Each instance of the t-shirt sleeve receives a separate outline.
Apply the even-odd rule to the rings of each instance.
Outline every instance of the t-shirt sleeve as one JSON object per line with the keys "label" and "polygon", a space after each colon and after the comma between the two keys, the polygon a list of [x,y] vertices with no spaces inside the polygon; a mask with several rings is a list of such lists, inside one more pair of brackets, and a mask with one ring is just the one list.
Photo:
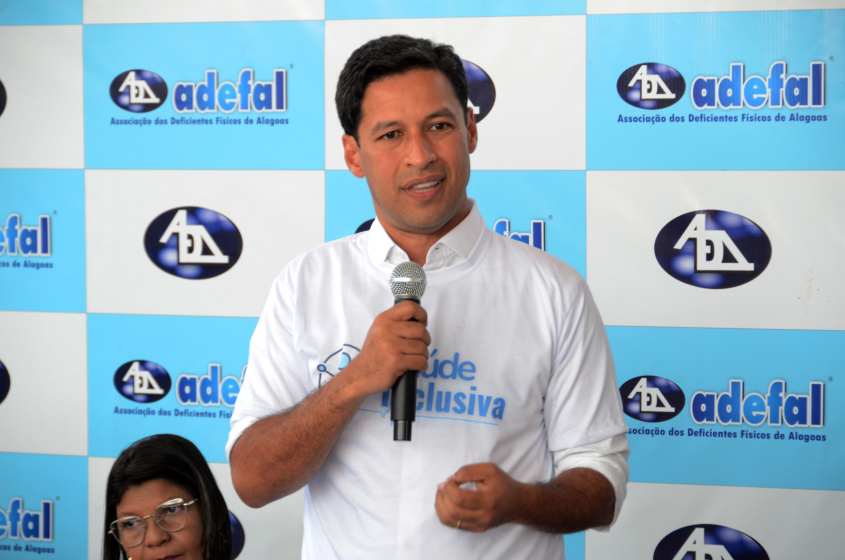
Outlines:
{"label": "t-shirt sleeve", "polygon": [[230,432],[225,451],[228,457],[235,442],[245,430],[260,419],[288,410],[303,400],[315,389],[296,349],[295,326],[299,319],[296,306],[296,293],[289,266],[274,282],[250,342],[248,362],[242,385],[230,421]]}
{"label": "t-shirt sleeve", "polygon": [[549,435],[549,449],[553,453],[603,440],[627,432],[627,427],[623,416],[613,360],[605,328],[586,282],[582,281],[571,297],[565,301],[558,324],[557,347],[544,405],[545,420]]}

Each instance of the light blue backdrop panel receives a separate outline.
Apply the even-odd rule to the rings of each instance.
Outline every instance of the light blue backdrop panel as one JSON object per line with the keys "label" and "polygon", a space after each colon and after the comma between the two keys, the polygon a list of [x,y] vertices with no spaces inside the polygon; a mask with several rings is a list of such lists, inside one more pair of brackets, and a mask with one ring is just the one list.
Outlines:
{"label": "light blue backdrop panel", "polygon": [[326,19],[426,18],[504,16],[570,15],[586,13],[586,0],[536,0],[529,2],[515,2],[511,0],[467,0],[463,1],[445,0],[432,0],[425,2],[413,0],[363,0],[356,2],[349,2],[345,0],[325,0]]}
{"label": "light blue backdrop panel", "polygon": [[[324,165],[324,21],[297,21],[290,22],[205,23],[172,25],[100,25],[84,27],[85,101],[86,168],[179,169],[322,169]],[[161,106],[150,111],[135,113],[122,108],[112,100],[110,89],[114,80],[131,70],[145,70],[157,74],[167,85],[166,98]],[[285,70],[287,111],[241,112],[238,104],[246,98],[252,99],[259,88],[270,92],[269,86],[250,85],[239,77],[245,68],[253,71],[253,82],[277,83],[275,70]],[[214,84],[214,79],[208,80],[207,70],[217,70],[215,103],[210,102],[212,111],[178,112],[172,101],[178,84],[192,84],[196,94],[204,83]],[[211,124],[188,124],[187,119],[207,119]],[[246,83],[245,96],[240,93],[241,83]],[[112,124],[122,122],[150,124]]]}
{"label": "light blue backdrop panel", "polygon": [[585,545],[585,532],[580,532],[578,533],[568,534],[563,536],[565,545],[565,554],[567,560],[584,560],[586,556]]}
{"label": "light blue backdrop panel", "polygon": [[[86,312],[86,284],[84,174],[82,170],[0,170],[0,262],[0,309],[18,311]],[[18,254],[10,255],[11,250]]]}
{"label": "light blue backdrop panel", "polygon": [[[845,110],[836,95],[845,89],[845,11],[791,11],[587,16],[587,168],[591,170],[665,169],[670,170],[720,170],[845,169]],[[780,60],[786,64],[786,75],[810,76],[812,62],[824,63],[825,105],[819,108],[772,108],[767,104],[755,110],[746,105],[736,109],[696,109],[691,100],[691,90],[696,76],[720,78],[731,75],[731,63],[743,64],[745,81],[753,75],[767,79],[772,65]],[[685,93],[674,105],[661,109],[649,110],[629,105],[617,91],[617,81],[627,69],[645,63],[660,63],[676,69],[686,82]],[[690,122],[690,116],[710,118],[728,116],[738,119],[734,122]],[[665,122],[618,122],[634,118],[663,118]],[[789,119],[810,116],[823,119],[812,123]],[[750,120],[759,118],[771,119],[765,122]]]}
{"label": "light blue backdrop panel", "polygon": [[[472,171],[467,195],[476,200],[487,225],[491,229],[542,248],[573,266],[582,275],[586,275],[586,173],[582,171]],[[361,224],[375,216],[366,180],[356,178],[347,171],[326,171],[326,241],[353,234]]]}
{"label": "light blue backdrop panel", "polygon": [[[224,447],[229,433],[229,418],[248,356],[249,341],[258,319],[111,315],[88,314],[89,454],[93,456],[116,457],[122,449],[139,438],[156,433],[176,433],[193,441],[210,462],[226,462]],[[160,400],[144,403],[130,400],[118,391],[115,384],[116,374],[121,366],[134,361],[148,361],[160,365],[169,375],[170,390]],[[182,403],[177,395],[183,395]]]}
{"label": "light blue backdrop panel", "polygon": [[[637,433],[629,434],[631,481],[642,482],[838,490],[845,490],[845,448],[841,444],[845,430],[845,412],[839,404],[845,397],[841,364],[845,361],[845,332],[815,331],[609,327],[608,332],[616,364],[618,385],[646,374],[669,379],[681,388],[686,400],[683,410],[675,417],[665,422],[645,422],[626,416],[629,427]],[[695,423],[691,413],[691,402],[696,392],[730,394],[730,380],[742,380],[742,397],[756,392],[765,398],[773,381],[784,380],[787,394],[809,396],[811,382],[821,382],[824,387],[823,427],[792,428],[782,422],[780,426],[770,426],[767,420],[757,427],[745,422],[733,425]],[[732,432],[736,437],[718,437],[717,432]],[[811,435],[817,441],[804,441]]]}
{"label": "light blue backdrop panel", "polygon": [[88,511],[88,473],[86,457],[77,457],[0,453],[0,558],[17,559],[47,558],[58,559],[85,559],[88,545],[87,515]]}
{"label": "light blue backdrop panel", "polygon": [[363,223],[375,217],[372,200],[368,186],[365,179],[359,179],[346,170],[326,170],[325,175],[325,236],[326,242],[354,234]]}
{"label": "light blue backdrop panel", "polygon": [[577,270],[582,276],[586,276],[586,173],[582,171],[473,171],[468,189],[468,195],[476,200],[488,227],[502,233],[502,220],[508,220],[507,233],[537,246],[536,222],[541,222],[545,232],[545,251],[561,259]]}
{"label": "light blue backdrop panel", "polygon": [[0,8],[0,25],[35,25],[82,24],[83,18],[83,0],[4,0]]}

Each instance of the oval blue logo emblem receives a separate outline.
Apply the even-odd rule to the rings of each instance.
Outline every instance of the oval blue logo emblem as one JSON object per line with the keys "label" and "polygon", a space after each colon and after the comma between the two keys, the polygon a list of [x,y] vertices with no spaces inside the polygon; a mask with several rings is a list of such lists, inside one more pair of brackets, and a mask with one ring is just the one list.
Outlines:
{"label": "oval blue logo emblem", "polygon": [[762,274],[771,260],[772,248],[768,237],[758,225],[743,216],[720,210],[702,210],[685,214],[674,219],[661,229],[654,243],[655,255],[661,267],[674,278],[688,284],[702,288],[719,289],[735,287],[749,282]]}
{"label": "oval blue logo emblem", "polygon": [[686,87],[685,80],[679,72],[670,66],[658,63],[642,63],[633,66],[624,71],[617,81],[617,90],[620,96],[626,103],[641,109],[654,110],[666,108],[678,102],[685,92]]}
{"label": "oval blue logo emblem", "polygon": [[10,376],[6,367],[1,361],[0,364],[0,403],[2,403],[8,395],[10,390],[11,382]]}
{"label": "oval blue logo emblem", "polygon": [[168,92],[167,85],[160,76],[150,71],[136,69],[121,73],[112,81],[109,92],[112,100],[120,108],[133,113],[143,113],[155,110],[165,102]]}
{"label": "oval blue logo emblem", "polygon": [[463,60],[463,65],[467,79],[469,92],[469,102],[474,110],[476,123],[480,122],[489,114],[495,102],[496,96],[495,86],[490,76],[481,68],[475,64],[467,60]]}
{"label": "oval blue logo emblem", "polygon": [[727,527],[709,524],[684,527],[674,531],[662,539],[655,549],[653,560],[662,560],[706,558],[717,560],[732,558],[734,560],[769,560],[769,556],[760,544],[753,538],[737,530]]}
{"label": "oval blue logo emblem", "polygon": [[5,88],[1,80],[0,82],[0,114],[1,116],[6,106],[7,100],[7,96]]}
{"label": "oval blue logo emblem", "polygon": [[236,559],[241,553],[245,545],[245,532],[242,524],[236,516],[230,511],[229,515],[232,532],[232,560]]}
{"label": "oval blue logo emblem", "polygon": [[171,378],[165,369],[154,362],[143,360],[133,360],[122,365],[116,370],[113,380],[116,390],[127,399],[139,403],[152,403],[160,400],[167,395],[171,387]]}
{"label": "oval blue logo emblem", "polygon": [[678,415],[683,409],[685,404],[685,395],[679,386],[667,379],[655,376],[641,376],[627,381],[620,388],[624,413],[633,418],[645,422],[663,422],[671,419]]}
{"label": "oval blue logo emblem", "polygon": [[240,232],[228,218],[212,210],[196,207],[185,207],[168,210],[153,220],[146,230],[144,241],[147,254],[154,264],[167,273],[186,279],[206,279],[220,275],[232,268],[238,260],[243,250],[243,244]]}

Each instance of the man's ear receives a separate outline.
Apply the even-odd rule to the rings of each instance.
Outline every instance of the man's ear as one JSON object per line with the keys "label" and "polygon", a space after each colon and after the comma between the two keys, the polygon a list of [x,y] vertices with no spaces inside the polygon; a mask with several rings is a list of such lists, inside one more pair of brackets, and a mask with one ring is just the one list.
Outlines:
{"label": "man's ear", "polygon": [[347,134],[343,134],[342,141],[344,148],[344,159],[348,168],[353,175],[359,178],[364,178],[364,171],[361,163],[360,148],[355,138]]}
{"label": "man's ear", "polygon": [[477,146],[478,137],[477,126],[474,116],[474,112],[472,108],[467,108],[467,126],[468,148],[469,153],[473,153]]}

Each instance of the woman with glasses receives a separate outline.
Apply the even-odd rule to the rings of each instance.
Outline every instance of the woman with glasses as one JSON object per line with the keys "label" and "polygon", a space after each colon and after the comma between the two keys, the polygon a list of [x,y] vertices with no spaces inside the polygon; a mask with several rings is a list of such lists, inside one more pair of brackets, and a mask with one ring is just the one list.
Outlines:
{"label": "woman with glasses", "polygon": [[192,442],[177,435],[159,434],[138,440],[122,452],[113,465],[108,478],[106,493],[104,560],[121,560],[125,557],[131,560],[146,560],[177,557],[181,560],[230,560],[232,544],[229,514],[225,501],[202,454]]}

